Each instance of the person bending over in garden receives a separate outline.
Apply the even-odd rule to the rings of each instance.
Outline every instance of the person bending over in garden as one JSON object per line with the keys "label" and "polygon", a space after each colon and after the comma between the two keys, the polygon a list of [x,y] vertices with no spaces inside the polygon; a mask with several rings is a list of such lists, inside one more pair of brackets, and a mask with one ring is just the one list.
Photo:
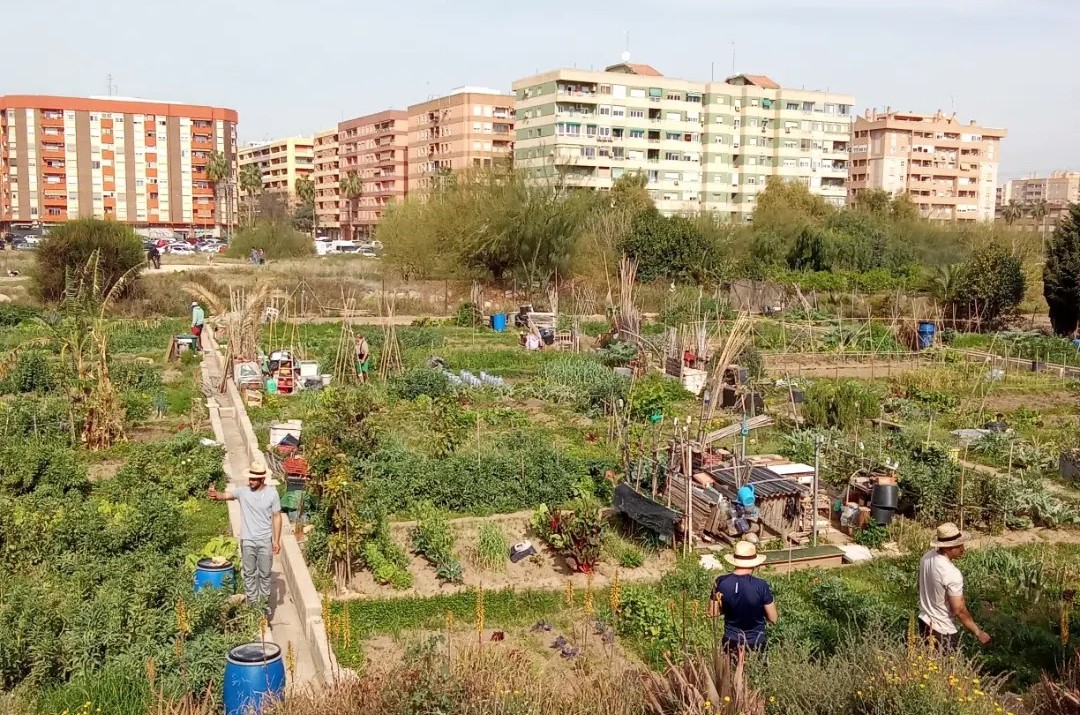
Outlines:
{"label": "person bending over in garden", "polygon": [[932,549],[921,557],[918,574],[919,616],[921,636],[930,644],[949,650],[954,649],[958,646],[960,634],[953,618],[958,619],[984,646],[990,642],[990,636],[977,625],[966,606],[963,594],[963,576],[953,562],[965,553],[965,544],[969,536],[952,523],[944,523],[937,528],[936,538],[931,544]]}
{"label": "person bending over in garden", "polygon": [[778,621],[778,613],[770,586],[767,581],[753,575],[756,568],[766,561],[766,556],[758,554],[756,545],[748,541],[739,541],[735,546],[732,554],[725,555],[724,559],[735,567],[733,571],[718,578],[710,598],[709,611],[710,617],[724,616],[724,631],[722,642],[724,649],[733,653],[746,649],[759,651],[766,649],[766,622],[774,624]]}
{"label": "person bending over in garden", "polygon": [[231,486],[223,492],[218,492],[213,485],[208,488],[209,499],[222,501],[237,500],[241,509],[242,525],[240,546],[243,576],[247,601],[251,606],[261,606],[268,620],[273,616],[270,604],[272,556],[280,554],[282,525],[280,496],[275,488],[266,486],[268,471],[266,465],[260,462],[253,462],[246,471],[248,486]]}

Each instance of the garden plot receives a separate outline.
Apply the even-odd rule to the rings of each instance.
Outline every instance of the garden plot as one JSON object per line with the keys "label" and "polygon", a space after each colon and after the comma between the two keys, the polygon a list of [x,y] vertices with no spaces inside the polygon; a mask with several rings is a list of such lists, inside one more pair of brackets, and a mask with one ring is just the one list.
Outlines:
{"label": "garden plot", "polygon": [[[206,485],[223,479],[221,448],[202,443],[209,434],[201,398],[196,355],[168,364],[165,353],[172,336],[186,331],[181,320],[123,321],[69,311],[57,315],[28,309],[2,313],[0,341],[11,348],[0,383],[0,455],[0,549],[5,553],[5,569],[0,570],[0,636],[8,646],[0,663],[0,692],[20,686],[19,697],[28,706],[46,713],[77,712],[84,703],[118,715],[143,715],[152,699],[149,671],[168,698],[203,689],[220,680],[221,660],[228,647],[251,637],[259,616],[229,603],[224,593],[193,593],[187,560],[231,533],[226,507],[204,500]],[[106,430],[89,429],[90,419],[112,425]],[[107,368],[106,392],[101,390],[100,370]]]}
{"label": "garden plot", "polygon": [[[419,554],[410,554],[406,567],[411,576],[411,587],[401,590],[377,583],[372,573],[364,570],[357,575],[346,598],[408,598],[460,592],[481,587],[491,590],[507,588],[558,590],[564,588],[569,580],[578,588],[585,588],[590,581],[598,587],[610,583],[617,571],[624,582],[648,582],[657,580],[674,565],[674,554],[671,550],[641,549],[612,533],[602,547],[603,556],[590,577],[573,571],[564,557],[548,544],[532,527],[533,512],[528,511],[481,518],[449,519],[448,524],[454,542],[452,554],[464,567],[460,583],[449,583],[439,577],[426,558]],[[393,522],[389,525],[390,537],[405,549],[409,544],[417,522]],[[507,558],[509,546],[527,539],[537,552],[515,564]],[[485,551],[480,537],[483,530],[496,530],[502,536],[493,552],[490,548]],[[640,562],[633,556],[628,561],[630,567],[620,565],[620,558],[628,547],[640,555]]]}

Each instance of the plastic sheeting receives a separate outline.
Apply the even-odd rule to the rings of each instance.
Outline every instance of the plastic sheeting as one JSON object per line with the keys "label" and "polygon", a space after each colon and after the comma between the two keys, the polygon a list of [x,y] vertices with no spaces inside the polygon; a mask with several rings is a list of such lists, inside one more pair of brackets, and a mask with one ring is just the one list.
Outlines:
{"label": "plastic sheeting", "polygon": [[630,486],[626,484],[619,484],[614,488],[613,505],[616,512],[625,515],[636,523],[649,529],[664,537],[670,539],[674,537],[675,527],[681,518],[680,514],[654,501],[650,498],[637,492]]}

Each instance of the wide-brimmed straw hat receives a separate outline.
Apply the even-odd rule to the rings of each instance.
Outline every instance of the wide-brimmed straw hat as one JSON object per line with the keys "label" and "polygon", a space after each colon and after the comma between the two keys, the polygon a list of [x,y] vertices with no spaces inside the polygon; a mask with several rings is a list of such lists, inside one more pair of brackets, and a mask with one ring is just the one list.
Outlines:
{"label": "wide-brimmed straw hat", "polygon": [[245,479],[268,479],[270,476],[270,471],[267,467],[266,464],[260,461],[254,461],[249,466],[247,470],[245,470]]}
{"label": "wide-brimmed straw hat", "polygon": [[960,545],[966,543],[970,537],[970,533],[962,532],[954,523],[948,522],[937,527],[935,540],[930,544],[934,548],[948,548]]}
{"label": "wide-brimmed straw hat", "polygon": [[765,562],[767,558],[764,554],[758,554],[756,545],[747,541],[740,541],[735,544],[732,554],[725,554],[724,559],[732,565],[738,568],[753,568],[758,566]]}

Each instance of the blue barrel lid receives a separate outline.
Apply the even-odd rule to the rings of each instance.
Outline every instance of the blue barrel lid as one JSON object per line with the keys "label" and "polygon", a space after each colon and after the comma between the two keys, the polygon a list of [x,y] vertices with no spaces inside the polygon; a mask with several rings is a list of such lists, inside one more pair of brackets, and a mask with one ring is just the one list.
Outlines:
{"label": "blue barrel lid", "polygon": [[231,561],[226,560],[223,564],[219,564],[215,563],[213,558],[208,557],[199,560],[197,564],[197,569],[204,571],[220,571],[233,570],[234,567]]}
{"label": "blue barrel lid", "polygon": [[750,485],[746,485],[739,488],[737,492],[737,499],[742,506],[752,506],[755,502],[755,493],[753,487]]}
{"label": "blue barrel lid", "polygon": [[281,657],[281,649],[277,644],[270,642],[252,642],[237,646],[229,651],[227,658],[230,662],[242,665],[259,664],[275,660]]}

